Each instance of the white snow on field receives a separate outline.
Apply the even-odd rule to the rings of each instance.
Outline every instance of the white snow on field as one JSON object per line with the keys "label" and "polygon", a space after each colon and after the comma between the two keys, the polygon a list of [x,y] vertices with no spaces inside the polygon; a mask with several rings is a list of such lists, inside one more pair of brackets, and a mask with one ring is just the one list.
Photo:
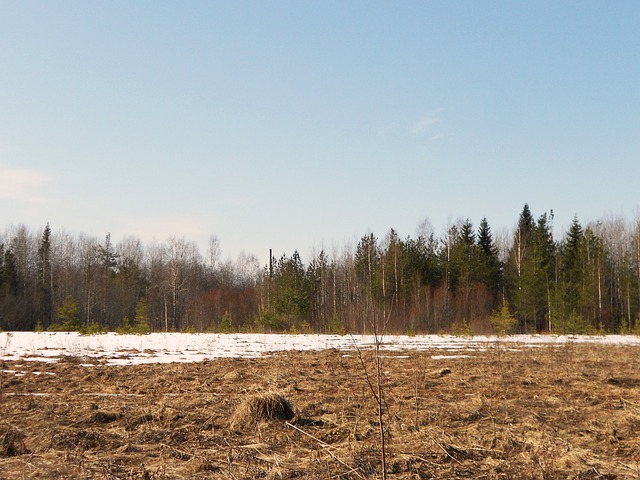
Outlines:
{"label": "white snow on field", "polygon": [[[74,332],[1,332],[0,337],[0,360],[34,360],[54,362],[64,356],[79,357],[84,364],[103,362],[110,365],[125,365],[147,363],[193,362],[226,357],[257,357],[272,352],[294,350],[320,350],[333,348],[345,351],[355,350],[356,343],[358,348],[369,349],[374,346],[375,338],[369,335],[340,336],[335,335],[223,334],[154,333],[146,335],[121,335],[114,333],[84,335]],[[631,335],[583,336],[519,335],[504,337],[482,336],[467,337],[440,335],[410,336],[390,336],[383,336],[382,349],[388,352],[411,350],[434,351],[434,358],[455,358],[485,350],[499,344],[507,348],[529,348],[544,345],[562,345],[570,343],[592,343],[640,346],[640,337]]]}

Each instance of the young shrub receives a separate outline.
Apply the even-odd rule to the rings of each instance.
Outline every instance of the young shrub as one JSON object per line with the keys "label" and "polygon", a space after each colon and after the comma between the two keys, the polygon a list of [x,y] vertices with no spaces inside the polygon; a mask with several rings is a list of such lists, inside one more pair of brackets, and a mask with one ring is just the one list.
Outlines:
{"label": "young shrub", "polygon": [[507,302],[503,301],[498,309],[490,318],[490,324],[496,332],[498,336],[503,336],[508,335],[514,332],[517,325],[517,319],[512,316],[509,310]]}
{"label": "young shrub", "polygon": [[74,300],[73,296],[69,294],[62,305],[57,309],[57,314],[59,322],[52,323],[48,330],[53,331],[79,331],[81,327],[80,316],[80,309],[78,303]]}
{"label": "young shrub", "polygon": [[591,334],[597,333],[597,331],[590,322],[577,312],[578,311],[573,310],[568,317],[562,317],[556,320],[556,329],[555,333],[566,334],[570,335]]}
{"label": "young shrub", "polygon": [[137,304],[135,310],[135,314],[134,321],[132,329],[132,333],[141,335],[150,333],[151,329],[149,322],[148,313],[148,305],[146,299],[141,299]]}
{"label": "young shrub", "polygon": [[116,328],[116,333],[120,334],[121,335],[131,334],[132,332],[132,327],[130,323],[129,318],[125,316],[122,321],[120,325]]}
{"label": "young shrub", "polygon": [[104,326],[92,320],[88,325],[84,325],[79,328],[78,332],[84,335],[91,335],[96,334],[105,333],[109,330]]}
{"label": "young shrub", "polygon": [[635,335],[640,335],[640,314],[639,314],[635,321],[634,325],[630,332],[631,333]]}
{"label": "young shrub", "polygon": [[331,318],[329,322],[328,329],[329,327],[329,333],[337,335],[346,335],[346,330],[344,326],[341,322],[337,314],[334,314]]}
{"label": "young shrub", "polygon": [[306,320],[302,320],[299,325],[298,329],[301,333],[305,334],[309,334],[312,333],[313,329],[311,325]]}
{"label": "young shrub", "polygon": [[469,322],[465,319],[461,322],[454,323],[451,327],[450,331],[451,335],[455,336],[464,337],[472,337],[473,335]]}
{"label": "young shrub", "polygon": [[218,325],[217,332],[220,333],[232,333],[233,331],[232,319],[230,314],[227,310],[222,317]]}
{"label": "young shrub", "polygon": [[287,331],[291,326],[285,322],[281,315],[270,309],[262,309],[259,313],[257,318],[255,322],[256,326],[260,327],[265,332],[282,332]]}

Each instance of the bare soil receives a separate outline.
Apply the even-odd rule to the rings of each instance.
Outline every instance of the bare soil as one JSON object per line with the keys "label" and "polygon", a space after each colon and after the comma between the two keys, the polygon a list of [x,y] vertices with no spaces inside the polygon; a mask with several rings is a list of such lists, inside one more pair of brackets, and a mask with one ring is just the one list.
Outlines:
{"label": "bare soil", "polygon": [[[89,360],[66,357],[53,364],[26,361],[4,362],[0,388],[0,479],[115,479],[287,479],[291,478],[344,479],[382,478],[377,408],[362,363],[373,376],[373,352],[347,352],[331,350],[319,352],[285,352],[257,359],[226,359],[187,364],[125,366],[81,365]],[[516,350],[497,344],[483,352],[468,351],[469,358],[431,359],[437,352],[407,352],[386,354],[382,360],[385,398],[384,424],[388,443],[388,479],[621,479],[640,478],[640,350],[636,347],[573,344]],[[254,412],[272,412],[243,422],[240,406],[269,393],[282,400],[284,414],[273,414],[275,407],[244,408]]]}

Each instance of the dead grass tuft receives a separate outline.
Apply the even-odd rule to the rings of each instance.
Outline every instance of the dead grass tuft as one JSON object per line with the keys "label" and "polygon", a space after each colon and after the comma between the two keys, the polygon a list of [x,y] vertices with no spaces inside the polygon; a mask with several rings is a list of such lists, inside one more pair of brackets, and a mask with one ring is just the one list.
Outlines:
{"label": "dead grass tuft", "polygon": [[293,419],[295,415],[292,407],[289,401],[279,393],[271,392],[248,397],[236,409],[231,419],[231,424],[233,428],[251,427],[262,421],[269,420],[280,420],[285,421]]}

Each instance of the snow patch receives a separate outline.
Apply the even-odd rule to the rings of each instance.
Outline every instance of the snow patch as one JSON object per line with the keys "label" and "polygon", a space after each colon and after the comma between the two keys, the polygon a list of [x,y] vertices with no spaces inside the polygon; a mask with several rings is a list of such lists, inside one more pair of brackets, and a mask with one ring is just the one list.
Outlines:
{"label": "snow patch", "polygon": [[[13,361],[30,361],[55,362],[66,356],[80,358],[89,366],[91,361],[100,361],[109,365],[127,365],[151,363],[197,362],[212,359],[230,357],[253,358],[280,351],[337,349],[347,355],[357,347],[361,349],[372,349],[376,340],[373,335],[324,335],[304,334],[300,335],[274,334],[206,334],[154,333],[146,335],[121,335],[114,333],[91,335],[82,335],[76,332],[0,332],[0,342],[2,346],[1,359]],[[486,336],[464,337],[444,335],[402,336],[383,336],[381,349],[390,352],[410,350],[423,351],[442,351],[446,358],[461,358],[471,352],[484,350],[500,345],[506,348],[516,350],[552,345],[560,346],[575,343],[589,343],[640,346],[640,337],[632,335],[582,336],[540,335],[519,335],[504,337]]]}

